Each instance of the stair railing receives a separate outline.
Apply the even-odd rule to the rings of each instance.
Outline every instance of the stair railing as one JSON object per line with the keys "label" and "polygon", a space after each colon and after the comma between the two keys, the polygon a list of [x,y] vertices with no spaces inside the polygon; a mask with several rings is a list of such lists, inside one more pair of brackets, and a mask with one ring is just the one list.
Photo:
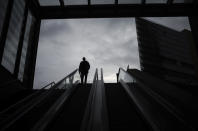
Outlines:
{"label": "stair railing", "polygon": [[105,87],[104,88],[103,72],[101,68],[101,80],[98,79],[98,69],[96,69],[95,75],[93,81],[92,87],[90,92],[84,116],[81,127],[81,131],[107,131],[109,130],[107,109],[106,104]]}
{"label": "stair railing", "polygon": [[[181,115],[177,112],[175,108],[171,105],[163,98],[148,88],[146,84],[142,81],[141,81],[124,70],[125,69],[120,68],[119,71],[119,81],[128,95],[136,106],[139,112],[154,131],[167,130],[175,130],[179,129],[180,130],[184,130],[195,131],[195,128],[185,121]],[[164,113],[160,115],[159,115],[155,112],[160,111]]]}
{"label": "stair railing", "polygon": [[97,88],[98,81],[97,83],[98,79],[98,68],[97,70],[96,68],[95,73],[93,80],[92,86],[90,91],[89,96],[86,107],[84,115],[81,126],[81,131],[89,131],[90,129],[89,130],[90,126],[89,128],[90,124],[90,121],[93,121],[89,119],[91,119],[91,115],[93,114],[92,111],[93,105],[93,101],[95,93],[94,94],[95,90],[96,86]]}
{"label": "stair railing", "polygon": [[[34,126],[31,130],[32,131],[43,131],[47,128],[50,123],[56,116],[58,114],[65,103],[73,93],[76,89],[77,85],[78,84],[80,83],[80,79],[79,75],[76,70],[75,72],[59,82],[59,86],[62,85],[66,85],[60,88],[63,89],[67,88],[68,89],[64,91],[64,92],[56,101],[44,115]],[[77,76],[79,77],[76,77]]]}
{"label": "stair railing", "polygon": [[46,85],[40,89],[29,95],[22,99],[16,103],[10,106],[4,110],[0,112],[0,117],[2,114],[6,114],[5,113],[10,111],[11,110],[17,107],[22,106],[22,104],[26,103],[25,102],[38,95],[40,92],[48,87],[50,87],[48,89],[52,87],[54,84],[55,86],[55,82],[52,82]]}
{"label": "stair railing", "polygon": [[101,121],[102,121],[103,128],[102,131],[104,128],[104,131],[108,131],[109,129],[109,123],[108,114],[107,105],[106,101],[107,103],[106,96],[106,90],[104,85],[103,70],[101,67],[101,85],[102,99],[102,106],[101,104],[102,111],[101,115],[102,117]]}
{"label": "stair railing", "polygon": [[42,89],[47,89],[47,87],[51,88],[54,84],[55,86],[55,82],[54,81],[50,83],[41,88]]}
{"label": "stair railing", "polygon": [[[30,101],[18,109],[12,114],[11,114],[5,119],[0,123],[0,128],[2,131],[7,129],[13,124],[27,113],[33,109],[35,107],[45,101],[45,99],[49,97],[54,90],[59,89],[66,89],[66,90],[72,86],[67,86],[73,84],[74,77],[73,76],[77,73],[78,69],[77,69],[75,70],[71,73],[58,82],[53,86],[49,89],[44,92],[43,92],[38,96],[34,99]],[[46,88],[45,86],[44,90]],[[32,95],[35,96],[37,95]],[[69,82],[68,80],[69,78]]]}
{"label": "stair railing", "polygon": [[0,116],[5,113],[17,107],[18,107],[24,103],[29,100],[33,97],[37,96],[42,90],[47,89],[47,87],[50,87],[48,89],[50,89],[54,84],[55,86],[55,82],[54,81],[44,86],[38,90],[37,90],[33,93],[27,96],[16,103],[12,105],[11,105],[7,108],[0,112]]}

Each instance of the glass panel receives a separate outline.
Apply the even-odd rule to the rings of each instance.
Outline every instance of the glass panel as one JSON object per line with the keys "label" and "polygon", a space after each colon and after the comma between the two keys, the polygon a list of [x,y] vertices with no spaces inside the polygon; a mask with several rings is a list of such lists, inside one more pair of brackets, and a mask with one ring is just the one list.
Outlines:
{"label": "glass panel", "polygon": [[118,3],[121,4],[140,4],[141,2],[141,0],[118,0]]}
{"label": "glass panel", "polygon": [[88,0],[64,0],[64,4],[67,5],[87,5],[88,4]]}
{"label": "glass panel", "polygon": [[154,3],[152,4],[157,3],[155,4],[160,3],[167,3],[167,0],[146,0],[146,3]]}
{"label": "glass panel", "polygon": [[71,87],[73,87],[71,86],[80,82],[80,76],[77,70],[75,73],[73,73],[65,79],[61,81],[59,81],[61,82],[57,84],[57,88],[60,89],[67,89]]}
{"label": "glass panel", "polygon": [[0,0],[0,37],[1,35],[3,25],[6,12],[8,0]]}
{"label": "glass panel", "polygon": [[91,0],[91,4],[115,4],[115,0]]}
{"label": "glass panel", "polygon": [[19,80],[23,81],[24,70],[25,68],[26,57],[28,46],[29,41],[29,37],[31,29],[31,26],[34,20],[32,15],[30,11],[29,10],[28,14],[26,26],[24,37],[22,51],[20,63],[18,78]]}
{"label": "glass panel", "polygon": [[73,81],[73,83],[80,82],[80,78],[81,79],[78,71],[74,76]]}
{"label": "glass panel", "polygon": [[136,82],[134,78],[130,75],[121,69],[119,73],[119,77],[118,80],[121,81],[121,80],[125,82],[127,84],[131,84],[135,82]]}
{"label": "glass panel", "polygon": [[59,0],[39,0],[40,5],[43,6],[57,6],[58,5],[59,7],[60,3]]}
{"label": "glass panel", "polygon": [[66,89],[66,88],[69,84],[68,79],[66,79],[60,83],[59,84],[57,87],[59,89]]}
{"label": "glass panel", "polygon": [[14,0],[12,12],[9,26],[6,40],[5,45],[4,51],[3,54],[2,65],[12,73],[14,72],[15,63],[16,57],[18,46],[20,35],[22,25],[24,14],[25,3],[24,0]]}
{"label": "glass panel", "polygon": [[192,0],[174,0],[173,3],[192,3],[194,1]]}

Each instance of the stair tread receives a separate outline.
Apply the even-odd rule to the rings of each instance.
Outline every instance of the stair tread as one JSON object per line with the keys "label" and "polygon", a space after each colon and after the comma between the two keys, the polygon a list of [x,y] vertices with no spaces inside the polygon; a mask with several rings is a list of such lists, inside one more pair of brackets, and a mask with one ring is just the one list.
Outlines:
{"label": "stair tread", "polygon": [[78,85],[77,89],[73,95],[68,102],[69,103],[66,103],[62,109],[62,110],[54,121],[47,130],[52,130],[50,131],[57,130],[61,131],[64,130],[69,129],[76,130],[80,130],[81,122],[82,121],[85,109],[88,98],[91,85],[92,84],[88,84],[86,87],[83,85]]}
{"label": "stair tread", "polygon": [[120,84],[115,84],[105,84],[106,89],[107,103],[108,111],[109,115],[110,129],[111,131],[116,130],[123,130],[146,131],[150,130],[145,122],[140,116],[135,107],[130,101],[125,92],[122,88]]}

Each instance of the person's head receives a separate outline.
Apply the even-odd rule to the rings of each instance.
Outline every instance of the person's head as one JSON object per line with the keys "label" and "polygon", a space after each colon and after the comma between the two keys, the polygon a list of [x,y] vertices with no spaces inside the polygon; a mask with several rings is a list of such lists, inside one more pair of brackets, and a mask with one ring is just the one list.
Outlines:
{"label": "person's head", "polygon": [[86,59],[85,57],[82,58],[84,62]]}

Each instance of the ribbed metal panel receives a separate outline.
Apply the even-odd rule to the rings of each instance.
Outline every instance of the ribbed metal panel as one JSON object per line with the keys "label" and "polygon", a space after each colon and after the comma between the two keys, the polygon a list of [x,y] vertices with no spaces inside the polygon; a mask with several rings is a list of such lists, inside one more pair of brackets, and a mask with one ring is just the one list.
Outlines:
{"label": "ribbed metal panel", "polygon": [[14,0],[12,11],[10,22],[6,39],[4,51],[3,53],[2,64],[6,69],[12,73],[14,72],[16,57],[20,35],[21,32],[23,19],[25,7],[25,1],[23,0]]}

